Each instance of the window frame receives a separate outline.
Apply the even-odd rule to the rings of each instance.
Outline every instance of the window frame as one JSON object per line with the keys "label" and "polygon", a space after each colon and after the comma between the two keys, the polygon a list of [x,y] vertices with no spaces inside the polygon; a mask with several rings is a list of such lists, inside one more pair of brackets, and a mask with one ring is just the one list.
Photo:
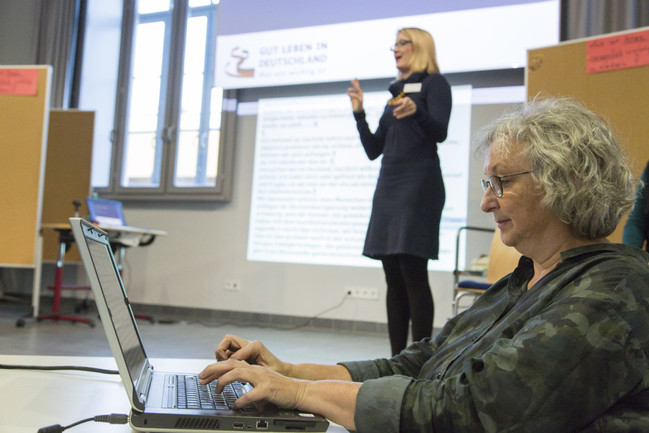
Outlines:
{"label": "window frame", "polygon": [[[120,200],[199,201],[229,201],[231,197],[232,172],[234,141],[234,130],[236,123],[236,91],[228,90],[223,91],[216,180],[214,186],[175,186],[174,183],[180,112],[184,59],[184,49],[187,26],[190,15],[188,0],[176,0],[171,11],[171,27],[164,29],[171,41],[164,49],[161,81],[160,118],[158,124],[163,126],[157,131],[156,139],[161,147],[159,171],[159,185],[154,187],[130,187],[122,185],[122,173],[125,168],[124,157],[129,111],[131,72],[132,72],[137,0],[124,0],[114,124],[111,136],[112,152],[108,187],[94,187],[93,191],[101,196]],[[216,51],[216,31],[217,13],[216,8],[198,7],[197,11],[205,10],[205,14],[208,18],[208,32],[206,36],[205,83],[213,82],[214,66]],[[205,86],[204,95],[209,92]],[[201,117],[209,113],[202,112]]]}

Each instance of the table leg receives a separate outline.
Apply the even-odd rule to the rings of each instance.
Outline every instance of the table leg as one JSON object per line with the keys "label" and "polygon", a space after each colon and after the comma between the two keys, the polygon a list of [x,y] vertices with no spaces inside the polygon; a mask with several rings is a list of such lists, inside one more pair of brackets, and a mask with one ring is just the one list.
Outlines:
{"label": "table leg", "polygon": [[58,314],[60,310],[61,296],[62,287],[63,267],[63,262],[67,246],[65,242],[60,242],[59,250],[55,272],[55,278],[54,291],[52,303],[52,314]]}
{"label": "table leg", "polygon": [[39,314],[40,300],[41,277],[42,273],[42,252],[43,240],[42,233],[39,232],[36,238],[35,249],[35,265],[33,282],[32,293],[32,317],[36,318]]}
{"label": "table leg", "polygon": [[70,229],[59,230],[59,251],[56,265],[55,276],[55,285],[51,287],[54,291],[52,303],[52,313],[47,315],[37,315],[37,321],[48,320],[58,321],[60,320],[65,321],[85,323],[93,327],[95,326],[94,321],[90,319],[83,317],[63,315],[59,314],[60,310],[62,290],[66,289],[77,290],[89,290],[89,286],[63,286],[63,271],[65,252],[72,241]]}

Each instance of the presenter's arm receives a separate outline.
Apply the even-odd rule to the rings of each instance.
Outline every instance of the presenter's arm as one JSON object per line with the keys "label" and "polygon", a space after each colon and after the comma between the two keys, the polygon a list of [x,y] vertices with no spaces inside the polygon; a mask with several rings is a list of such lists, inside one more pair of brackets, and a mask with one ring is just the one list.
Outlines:
{"label": "presenter's arm", "polygon": [[383,148],[385,143],[385,130],[381,120],[377,129],[373,134],[370,130],[366,118],[363,106],[363,94],[358,79],[351,80],[351,86],[347,90],[347,94],[350,99],[354,117],[363,147],[369,159],[374,160],[380,156],[383,152]]}
{"label": "presenter's arm", "polygon": [[452,92],[449,84],[443,75],[435,73],[428,76],[424,81],[422,87],[422,97],[418,102],[417,110],[413,116],[430,137],[432,141],[439,143],[443,142],[447,137],[452,105]]}
{"label": "presenter's arm", "polygon": [[360,87],[359,80],[355,79],[351,81],[351,87],[348,88],[346,93],[350,97],[350,101],[352,105],[353,112],[358,113],[363,112],[363,93]]}

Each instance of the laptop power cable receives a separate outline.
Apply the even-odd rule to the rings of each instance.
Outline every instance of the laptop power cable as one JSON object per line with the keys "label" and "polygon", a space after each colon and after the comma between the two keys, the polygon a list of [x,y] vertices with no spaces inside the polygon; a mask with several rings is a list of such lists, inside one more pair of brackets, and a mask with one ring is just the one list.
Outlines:
{"label": "laptop power cable", "polygon": [[104,369],[100,368],[79,366],[48,366],[18,365],[0,364],[0,369],[23,370],[57,371],[73,370],[90,372],[104,374],[109,374],[116,375],[120,373],[116,370]]}
{"label": "laptop power cable", "polygon": [[128,415],[122,414],[111,414],[109,415],[99,415],[92,417],[84,419],[64,427],[59,424],[49,426],[45,427],[39,429],[37,433],[59,433],[72,427],[88,422],[92,421],[97,422],[104,422],[112,424],[124,424],[128,423]]}

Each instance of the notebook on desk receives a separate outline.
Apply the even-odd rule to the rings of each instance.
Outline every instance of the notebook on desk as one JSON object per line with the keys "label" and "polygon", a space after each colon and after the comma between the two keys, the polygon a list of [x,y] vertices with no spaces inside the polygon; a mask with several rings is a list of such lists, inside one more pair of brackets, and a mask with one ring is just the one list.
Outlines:
{"label": "notebook on desk", "polygon": [[[321,416],[282,409],[270,404],[262,404],[235,411],[222,405],[233,398],[232,393],[248,392],[250,384],[237,384],[234,390],[218,394],[209,386],[198,386],[196,391],[186,396],[180,391],[193,386],[197,382],[196,373],[159,372],[155,370],[147,357],[139,331],[111,250],[107,234],[92,224],[79,218],[70,218],[71,228],[90,282],[102,323],[131,405],[130,423],[135,430],[151,432],[261,431],[281,432],[288,431],[322,432],[327,430],[329,422]],[[203,397],[206,401],[194,407],[188,407]],[[211,406],[214,400],[217,406]]]}

